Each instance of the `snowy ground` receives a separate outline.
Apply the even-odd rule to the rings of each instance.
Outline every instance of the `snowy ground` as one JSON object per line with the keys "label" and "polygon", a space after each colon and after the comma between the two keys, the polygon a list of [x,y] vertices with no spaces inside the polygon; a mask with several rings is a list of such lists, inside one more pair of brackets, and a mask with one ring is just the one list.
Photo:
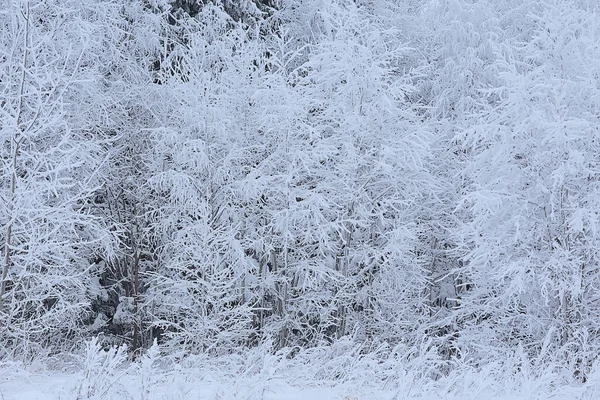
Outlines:
{"label": "snowy ground", "polygon": [[[292,386],[284,382],[273,381],[269,382],[236,382],[229,385],[225,385],[214,382],[204,382],[200,379],[194,382],[189,379],[179,379],[175,377],[156,384],[149,393],[142,394],[139,390],[139,385],[134,382],[128,382],[128,377],[124,377],[119,384],[112,386],[109,392],[90,398],[107,399],[163,399],[167,400],[176,399],[263,399],[267,400],[276,399],[286,400],[323,399],[338,399],[342,400],[367,399],[400,399],[406,397],[400,396],[395,397],[395,393],[347,390],[337,387],[313,387],[301,388]],[[0,400],[55,400],[78,399],[78,383],[80,377],[67,374],[28,374],[23,373],[3,378],[0,384]]]}
{"label": "snowy ground", "polygon": [[321,400],[407,400],[411,399],[430,400],[436,399],[445,400],[505,400],[554,399],[560,400],[597,399],[598,392],[589,388],[566,387],[550,391],[534,383],[518,388],[502,387],[498,385],[477,388],[470,384],[465,388],[456,387],[445,390],[438,388],[437,391],[421,386],[400,385],[401,389],[388,390],[381,388],[364,386],[358,387],[349,382],[337,385],[303,386],[299,376],[297,382],[288,382],[278,379],[263,380],[258,377],[254,379],[245,378],[221,380],[206,376],[195,376],[191,373],[179,374],[172,373],[155,380],[145,391],[141,389],[140,378],[129,374],[122,375],[101,393],[87,394],[81,391],[82,375],[73,373],[54,373],[19,370],[4,370],[0,383],[0,400],[62,400],[75,399],[140,400],[173,400],[177,399],[212,400],[240,399],[247,400]]}
{"label": "snowy ground", "polygon": [[26,365],[16,362],[0,361],[0,400],[209,400],[445,400],[600,400],[600,369],[597,364],[590,370],[585,383],[576,383],[560,364],[533,372],[531,366],[516,358],[513,363],[506,361],[491,361],[488,365],[477,368],[456,362],[444,374],[438,373],[445,363],[436,363],[429,352],[411,359],[399,357],[375,357],[369,354],[360,355],[352,344],[340,342],[331,346],[306,350],[290,358],[283,352],[272,354],[258,347],[243,354],[233,354],[219,357],[189,356],[179,361],[164,355],[156,344],[133,363],[128,361],[125,348],[104,350],[95,339],[87,343],[85,350],[77,354],[63,355]]}

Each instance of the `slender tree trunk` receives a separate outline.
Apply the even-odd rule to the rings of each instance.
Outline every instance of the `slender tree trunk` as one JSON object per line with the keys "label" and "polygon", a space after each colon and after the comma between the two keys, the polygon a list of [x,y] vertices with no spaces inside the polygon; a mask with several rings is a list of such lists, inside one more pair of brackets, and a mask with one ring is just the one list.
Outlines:
{"label": "slender tree trunk", "polygon": [[134,252],[133,265],[132,263],[133,273],[133,294],[134,316],[134,328],[132,346],[132,352],[134,356],[138,348],[142,345],[141,340],[140,334],[141,330],[141,318],[139,314],[139,269],[140,251],[136,247]]}
{"label": "slender tree trunk", "polygon": [[[345,281],[348,277],[348,268],[350,252],[350,247],[353,239],[354,227],[349,223],[343,241],[343,250],[341,255],[338,259],[337,268],[338,272],[344,277],[344,286],[347,282]],[[347,309],[344,302],[347,295],[347,293],[343,293],[343,299],[338,305],[337,315],[338,321],[336,336],[338,339],[344,336],[346,331]],[[349,208],[348,214],[353,216],[354,208],[354,203],[352,203]]]}

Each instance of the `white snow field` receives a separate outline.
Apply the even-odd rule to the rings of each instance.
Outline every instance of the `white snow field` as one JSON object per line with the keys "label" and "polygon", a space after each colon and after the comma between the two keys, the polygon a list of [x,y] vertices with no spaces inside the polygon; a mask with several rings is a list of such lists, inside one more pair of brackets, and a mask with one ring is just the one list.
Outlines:
{"label": "white snow field", "polygon": [[534,378],[523,373],[499,379],[493,377],[493,371],[469,372],[466,368],[461,375],[452,375],[436,380],[419,377],[409,371],[388,371],[388,379],[379,379],[372,374],[379,372],[360,362],[336,381],[329,379],[316,380],[316,372],[324,367],[331,370],[331,366],[321,363],[312,365],[273,363],[266,356],[260,365],[249,366],[242,361],[237,368],[223,364],[220,369],[218,363],[207,362],[199,367],[181,366],[170,368],[152,366],[147,363],[128,363],[112,369],[111,360],[95,369],[85,368],[80,371],[51,371],[39,365],[0,364],[0,400],[81,400],[85,399],[124,400],[227,400],[231,399],[250,400],[439,400],[590,400],[600,399],[600,374],[594,372],[585,383],[561,385],[559,376],[555,374]]}
{"label": "white snow field", "polygon": [[550,368],[537,368],[520,356],[518,349],[511,362],[492,360],[482,368],[457,361],[443,364],[429,351],[407,358],[394,353],[385,355],[360,354],[360,348],[344,340],[329,346],[300,351],[291,358],[289,352],[280,351],[272,354],[263,346],[237,354],[216,356],[190,355],[179,361],[163,353],[156,343],[133,362],[128,360],[126,347],[104,349],[96,339],[91,339],[82,350],[72,354],[63,354],[30,362],[0,361],[0,400],[223,400],[413,400],[595,400],[600,398],[600,364],[593,365],[584,382],[573,378],[565,367],[558,364]]}
{"label": "white snow field", "polygon": [[559,399],[565,400],[586,399],[596,399],[599,392],[582,388],[563,388],[552,393],[532,387],[506,388],[462,388],[445,392],[441,390],[424,392],[421,388],[415,387],[413,391],[379,389],[370,387],[356,387],[349,383],[331,386],[304,387],[299,383],[291,384],[282,380],[271,380],[261,381],[248,378],[226,382],[210,380],[204,381],[202,376],[171,376],[155,383],[146,394],[141,391],[139,377],[125,375],[106,392],[93,395],[89,397],[78,392],[81,379],[81,375],[58,373],[29,373],[19,371],[9,376],[3,377],[0,384],[0,400],[47,400],[92,399],[122,400],[131,399],[163,399],[168,400],[191,399],[199,399],[290,400],[401,400],[415,399],[428,400],[440,399],[449,400],[508,400]]}

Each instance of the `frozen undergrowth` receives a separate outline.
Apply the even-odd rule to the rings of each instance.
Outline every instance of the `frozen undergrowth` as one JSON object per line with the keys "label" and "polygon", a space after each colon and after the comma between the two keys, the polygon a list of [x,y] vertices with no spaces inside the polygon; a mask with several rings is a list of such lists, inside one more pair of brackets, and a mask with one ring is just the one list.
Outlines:
{"label": "frozen undergrowth", "polygon": [[466,399],[497,400],[572,399],[591,400],[600,397],[600,369],[596,367],[584,383],[569,382],[559,368],[548,368],[544,371],[534,371],[516,355],[511,362],[490,362],[487,366],[478,368],[457,363],[443,376],[433,379],[439,366],[431,352],[424,352],[408,361],[393,352],[374,352],[366,355],[350,342],[340,342],[330,347],[305,350],[289,358],[289,349],[272,355],[261,348],[243,354],[217,358],[204,356],[189,357],[184,361],[176,362],[160,354],[160,349],[155,345],[143,356],[134,362],[127,361],[123,349],[103,349],[93,339],[77,362],[55,361],[50,366],[40,362],[27,364],[6,361],[0,365],[0,400],[91,399],[121,400],[194,399],[224,400],[228,399],[261,400],[330,399],[351,400]]}

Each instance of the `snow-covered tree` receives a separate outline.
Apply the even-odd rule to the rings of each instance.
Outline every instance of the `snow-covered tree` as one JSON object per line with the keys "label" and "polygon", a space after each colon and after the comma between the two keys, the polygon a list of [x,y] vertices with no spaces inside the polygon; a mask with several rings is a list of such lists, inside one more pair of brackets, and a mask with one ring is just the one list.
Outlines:
{"label": "snow-covered tree", "polygon": [[94,192],[101,186],[103,179],[105,133],[98,122],[102,119],[95,108],[96,96],[101,90],[96,56],[103,45],[97,35],[104,29],[87,3],[63,1],[45,2],[31,0],[8,3],[0,16],[0,23],[2,27],[0,68],[1,114],[1,168],[0,172],[2,205],[0,212],[2,248],[2,274],[0,288],[0,324],[2,349],[18,353],[31,352],[42,346],[58,349],[69,346],[63,339],[78,337],[85,332],[80,329],[89,312],[89,290],[92,280],[91,260],[98,254],[108,255],[112,250],[112,236],[102,220],[91,213]]}
{"label": "snow-covered tree", "polygon": [[189,351],[228,351],[245,342],[250,335],[251,314],[242,283],[247,270],[254,267],[246,256],[238,234],[242,211],[238,207],[230,184],[246,170],[243,128],[243,114],[237,114],[250,101],[243,91],[250,81],[254,58],[253,46],[242,27],[232,28],[230,18],[219,7],[206,5],[194,18],[186,22],[185,42],[180,42],[170,52],[178,56],[177,69],[166,73],[161,102],[167,101],[165,106],[156,108],[157,121],[153,130],[148,132],[153,148],[143,156],[151,172],[146,182],[152,197],[148,205],[151,234],[154,241],[159,265],[148,293],[147,304],[152,304],[155,326],[159,327],[173,340],[169,342]]}
{"label": "snow-covered tree", "polygon": [[[480,22],[455,28],[462,38],[454,43],[470,42],[466,50],[452,53],[452,62],[467,74],[470,83],[457,85],[442,92],[444,102],[456,98],[451,108],[455,116],[454,142],[460,165],[460,195],[456,215],[461,221],[453,231],[456,245],[455,254],[462,254],[463,267],[455,270],[461,277],[464,288],[456,311],[451,319],[460,332],[459,347],[478,360],[490,357],[505,357],[521,345],[540,366],[544,357],[565,363],[573,374],[583,377],[591,365],[590,355],[597,342],[593,288],[596,284],[595,229],[595,172],[597,121],[594,99],[598,88],[590,84],[597,76],[594,35],[598,34],[591,7],[572,2],[522,4],[518,14],[513,13],[515,3],[506,1],[491,9],[483,4],[464,7],[462,15],[471,15]],[[487,12],[475,11],[476,7],[487,7]],[[465,53],[463,60],[455,58]]]}

